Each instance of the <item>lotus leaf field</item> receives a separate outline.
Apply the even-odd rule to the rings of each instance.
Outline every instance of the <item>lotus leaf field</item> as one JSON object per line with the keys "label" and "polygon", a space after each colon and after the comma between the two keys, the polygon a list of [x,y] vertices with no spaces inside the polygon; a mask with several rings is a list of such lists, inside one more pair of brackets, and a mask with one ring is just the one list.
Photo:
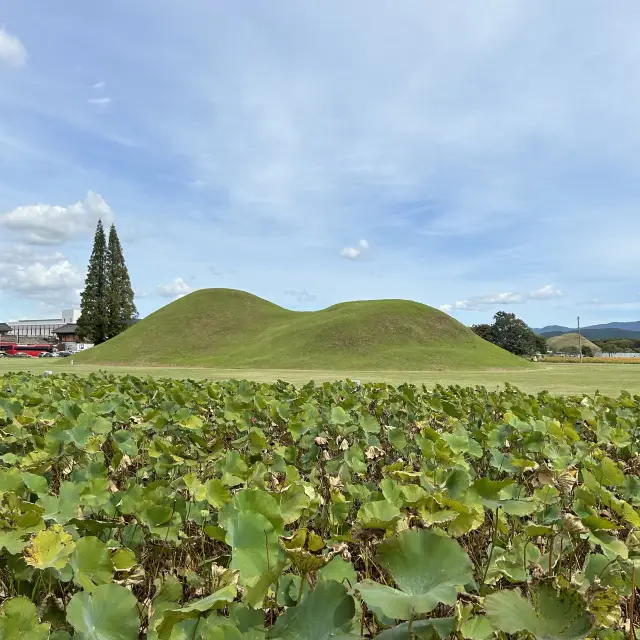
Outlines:
{"label": "lotus leaf field", "polygon": [[8,640],[125,640],[348,639],[466,638],[617,639],[636,636],[636,568],[640,563],[639,397],[526,395],[512,386],[494,393],[482,388],[361,385],[348,381],[295,387],[288,383],[264,384],[241,381],[215,383],[128,377],[11,374],[0,378],[0,638]]}

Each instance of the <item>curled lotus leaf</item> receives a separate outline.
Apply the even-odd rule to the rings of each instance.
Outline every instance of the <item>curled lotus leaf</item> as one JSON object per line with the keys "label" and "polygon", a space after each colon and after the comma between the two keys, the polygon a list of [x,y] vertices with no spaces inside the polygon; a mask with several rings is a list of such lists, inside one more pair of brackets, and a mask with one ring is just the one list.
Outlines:
{"label": "curled lotus leaf", "polygon": [[66,566],[76,546],[71,535],[66,532],[61,525],[54,525],[50,528],[36,533],[32,538],[29,544],[24,551],[25,560],[27,564],[41,570],[49,568],[60,570]]}

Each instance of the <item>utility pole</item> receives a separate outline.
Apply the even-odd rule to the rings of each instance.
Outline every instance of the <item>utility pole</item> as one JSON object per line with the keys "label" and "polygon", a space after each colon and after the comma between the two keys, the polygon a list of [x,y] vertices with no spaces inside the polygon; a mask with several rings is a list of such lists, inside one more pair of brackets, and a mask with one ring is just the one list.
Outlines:
{"label": "utility pole", "polygon": [[580,363],[584,362],[583,361],[582,348],[582,343],[580,325],[580,318],[578,315],[577,320],[578,326],[579,346],[579,351]]}

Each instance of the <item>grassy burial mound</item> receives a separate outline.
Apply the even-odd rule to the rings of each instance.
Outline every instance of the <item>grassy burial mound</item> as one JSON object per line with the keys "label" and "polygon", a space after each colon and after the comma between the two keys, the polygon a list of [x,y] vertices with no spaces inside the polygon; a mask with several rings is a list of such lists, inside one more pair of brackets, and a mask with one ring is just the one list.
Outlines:
{"label": "grassy burial mound", "polygon": [[547,342],[548,348],[552,349],[553,352],[562,353],[579,353],[579,345],[590,348],[594,354],[600,352],[601,350],[598,346],[583,336],[581,337],[576,333],[568,333],[550,338]]}
{"label": "grassy burial mound", "polygon": [[471,330],[444,313],[423,304],[401,300],[360,301],[343,303],[315,312],[298,312],[287,310],[249,293],[226,289],[208,289],[195,292],[160,309],[112,340],[77,356],[78,363],[98,364],[204,366],[221,368],[367,370],[477,369],[495,367],[513,368],[527,366],[525,361],[479,338]]}

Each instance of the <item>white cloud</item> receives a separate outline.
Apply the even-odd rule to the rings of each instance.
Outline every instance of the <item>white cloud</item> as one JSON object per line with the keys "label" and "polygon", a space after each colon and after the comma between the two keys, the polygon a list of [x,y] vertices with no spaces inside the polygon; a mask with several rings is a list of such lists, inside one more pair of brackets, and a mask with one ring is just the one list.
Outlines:
{"label": "white cloud", "polygon": [[40,204],[21,206],[5,214],[0,214],[0,226],[15,232],[26,243],[38,245],[58,245],[75,236],[87,235],[94,230],[97,220],[101,219],[106,226],[113,220],[113,212],[101,195],[89,191],[86,199],[67,206]]}
{"label": "white cloud", "polygon": [[3,246],[0,252],[0,291],[12,298],[33,300],[56,309],[71,305],[75,306],[79,305],[79,294],[83,285],[84,275],[60,252],[45,253],[30,246],[17,244]]}
{"label": "white cloud", "polygon": [[164,285],[160,285],[157,287],[157,291],[160,296],[165,297],[179,298],[191,292],[192,288],[181,276],[173,279],[170,283]]}
{"label": "white cloud", "polygon": [[106,83],[103,81],[99,81],[92,85],[92,88],[96,90],[100,90],[105,88],[106,87]]}
{"label": "white cloud", "polygon": [[522,304],[529,300],[547,300],[561,297],[563,293],[552,285],[546,285],[526,294],[507,292],[481,296],[473,296],[465,300],[457,301],[453,304],[449,304],[441,305],[441,309],[448,312],[454,310],[477,311],[487,307],[496,306],[504,306],[514,304]]}
{"label": "white cloud", "polygon": [[25,65],[28,57],[27,50],[18,38],[4,29],[4,27],[0,26],[0,63],[4,63],[6,66],[19,67]]}
{"label": "white cloud", "polygon": [[363,252],[369,249],[369,244],[367,240],[361,239],[356,247],[344,247],[341,252],[340,256],[353,260],[359,258]]}
{"label": "white cloud", "polygon": [[546,285],[542,287],[529,293],[528,296],[529,299],[535,299],[540,300],[551,299],[555,298],[562,297],[562,291],[553,287],[553,285]]}
{"label": "white cloud", "polygon": [[111,104],[112,100],[110,97],[102,97],[98,98],[90,98],[86,101],[90,104],[95,106],[99,108],[105,109]]}
{"label": "white cloud", "polygon": [[0,278],[0,289],[13,297],[30,298],[60,306],[70,302],[75,303],[77,299],[77,293],[84,282],[80,272],[68,260],[64,259],[49,265],[37,262],[26,265],[8,264],[4,263],[0,264],[2,274]]}

